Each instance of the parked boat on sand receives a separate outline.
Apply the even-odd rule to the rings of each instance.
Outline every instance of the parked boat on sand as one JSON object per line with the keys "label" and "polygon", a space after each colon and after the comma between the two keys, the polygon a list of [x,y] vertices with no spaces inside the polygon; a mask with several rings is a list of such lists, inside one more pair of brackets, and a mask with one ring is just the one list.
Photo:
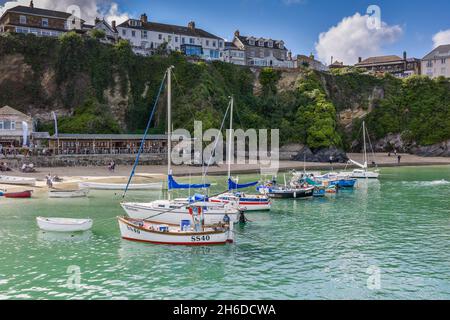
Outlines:
{"label": "parked boat on sand", "polygon": [[[79,189],[106,190],[123,191],[127,189],[127,184],[104,183],[84,182],[79,183]],[[136,184],[130,184],[127,190],[162,190],[163,186],[163,182],[156,182],[158,183]]]}
{"label": "parked boat on sand", "polygon": [[6,198],[11,198],[22,199],[31,198],[33,191],[29,190],[25,191],[17,192],[7,192],[2,195]]}
{"label": "parked boat on sand", "polygon": [[35,186],[36,184],[36,179],[32,178],[16,177],[10,176],[0,175],[0,184],[12,185],[29,186]]}
{"label": "parked boat on sand", "polygon": [[53,189],[48,192],[48,197],[51,198],[83,198],[87,197],[89,193],[89,189],[73,190],[63,190]]}

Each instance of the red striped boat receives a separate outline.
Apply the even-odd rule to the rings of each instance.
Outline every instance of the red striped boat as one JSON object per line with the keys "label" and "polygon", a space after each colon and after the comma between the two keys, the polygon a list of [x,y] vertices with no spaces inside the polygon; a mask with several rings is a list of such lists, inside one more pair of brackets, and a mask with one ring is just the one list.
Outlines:
{"label": "red striped boat", "polygon": [[31,198],[32,194],[33,191],[27,190],[29,191],[15,192],[4,193],[4,197],[7,198],[20,198],[22,199],[27,198]]}

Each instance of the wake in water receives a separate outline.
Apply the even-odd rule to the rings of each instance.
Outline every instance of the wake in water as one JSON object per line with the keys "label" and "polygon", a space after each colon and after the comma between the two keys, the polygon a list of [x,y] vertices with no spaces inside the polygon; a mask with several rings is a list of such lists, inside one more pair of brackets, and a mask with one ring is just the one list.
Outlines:
{"label": "wake in water", "polygon": [[450,185],[450,181],[448,181],[444,179],[440,180],[428,181],[413,181],[409,182],[405,181],[401,183],[403,184],[412,186],[427,187],[449,185]]}

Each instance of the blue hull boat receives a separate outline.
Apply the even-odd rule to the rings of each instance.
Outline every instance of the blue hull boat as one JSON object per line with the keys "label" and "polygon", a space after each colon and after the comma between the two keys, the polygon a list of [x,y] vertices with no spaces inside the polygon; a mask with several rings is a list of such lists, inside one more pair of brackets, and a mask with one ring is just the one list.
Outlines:
{"label": "blue hull boat", "polygon": [[333,185],[337,186],[338,188],[347,189],[351,189],[355,187],[357,180],[355,179],[343,179],[341,180],[331,181],[330,184]]}

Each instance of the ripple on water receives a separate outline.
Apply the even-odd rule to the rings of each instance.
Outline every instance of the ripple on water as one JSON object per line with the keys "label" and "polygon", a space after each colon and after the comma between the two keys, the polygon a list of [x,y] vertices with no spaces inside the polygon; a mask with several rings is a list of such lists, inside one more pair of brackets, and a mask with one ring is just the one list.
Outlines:
{"label": "ripple on water", "polygon": [[[118,199],[112,199],[108,193],[98,193],[88,201],[74,201],[67,205],[63,202],[50,202],[40,198],[19,207],[11,202],[1,202],[3,222],[0,231],[0,299],[231,299],[446,299],[450,298],[450,285],[448,279],[450,272],[450,198],[442,196],[450,191],[450,171],[438,168],[410,169],[400,168],[379,181],[359,181],[357,190],[315,201],[274,201],[272,213],[253,213],[248,217],[253,221],[246,226],[237,228],[237,244],[230,246],[194,248],[155,246],[124,241],[120,239],[115,216],[122,214]],[[38,231],[35,222],[36,215],[95,218],[92,232],[72,235],[57,235]],[[367,285],[372,270],[379,271],[381,282],[380,290],[370,290]],[[79,287],[73,288],[73,266],[79,268]],[[158,194],[151,195],[139,194],[142,200],[156,199]]]}

